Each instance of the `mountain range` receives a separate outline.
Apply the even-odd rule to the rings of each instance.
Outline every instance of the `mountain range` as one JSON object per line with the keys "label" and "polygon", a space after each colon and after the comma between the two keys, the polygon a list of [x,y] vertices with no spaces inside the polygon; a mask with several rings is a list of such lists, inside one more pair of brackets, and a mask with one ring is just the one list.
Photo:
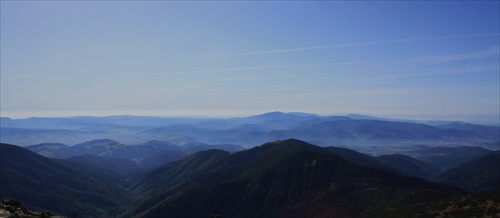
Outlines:
{"label": "mountain range", "polygon": [[[459,209],[457,204],[464,205],[460,212],[470,214],[489,214],[500,215],[500,202],[494,199],[499,190],[500,157],[498,152],[486,151],[464,158],[462,162],[454,162],[452,157],[449,169],[440,168],[433,164],[404,155],[391,155],[373,156],[345,148],[316,146],[294,138],[266,143],[246,150],[228,152],[215,148],[190,153],[176,160],[171,160],[158,166],[141,168],[133,154],[122,149],[129,147],[163,147],[166,151],[185,150],[189,148],[156,141],[135,145],[126,145],[110,140],[97,140],[70,146],[51,144],[31,146],[32,152],[26,148],[2,143],[0,147],[0,195],[4,198],[16,199],[31,210],[48,211],[65,216],[76,214],[80,217],[164,217],[208,217],[212,216],[235,217],[384,217],[409,217],[418,213],[430,213],[428,208],[434,208],[438,214],[454,213]],[[45,148],[53,148],[54,159],[39,154]],[[66,149],[77,156],[58,156]],[[87,151],[93,154],[82,154],[75,151]]]}
{"label": "mountain range", "polygon": [[61,143],[67,145],[73,145],[87,141],[91,141],[99,139],[109,139],[129,145],[134,145],[153,140],[162,141],[181,146],[185,144],[194,143],[217,145],[238,145],[246,148],[250,148],[271,141],[294,138],[322,146],[332,146],[349,148],[376,155],[399,153],[406,151],[414,150],[420,146],[443,146],[447,147],[468,146],[477,146],[496,151],[500,145],[500,127],[480,125],[454,121],[446,122],[423,122],[407,120],[398,120],[357,115],[335,116],[321,116],[316,114],[273,112],[254,116],[229,118],[179,118],[157,117],[123,116],[95,117],[41,118],[13,119],[2,117],[0,121],[0,142],[26,146],[44,143]]}
{"label": "mountain range", "polygon": [[128,163],[126,168],[130,173],[142,168],[149,169],[159,166],[166,163],[182,159],[190,154],[200,151],[210,149],[220,149],[232,152],[244,150],[242,146],[225,144],[219,145],[212,145],[196,142],[183,144],[179,146],[165,141],[153,140],[135,145],[127,145],[108,139],[99,139],[76,144],[71,146],[58,143],[45,143],[24,147],[30,150],[46,157],[53,158],[71,158],[78,161],[91,163],[97,161],[104,161],[114,159],[114,161],[109,161],[111,167],[116,163]]}
{"label": "mountain range", "polygon": [[0,198],[17,200],[28,211],[47,211],[64,216],[91,217],[208,217],[413,217],[418,214],[424,217],[468,215],[467,216],[500,216],[500,203],[497,198],[500,191],[500,127],[452,121],[427,122],[389,119],[359,115],[333,116],[320,116],[315,114],[273,112],[254,116],[230,118],[182,118],[123,116],[13,119],[0,118]]}

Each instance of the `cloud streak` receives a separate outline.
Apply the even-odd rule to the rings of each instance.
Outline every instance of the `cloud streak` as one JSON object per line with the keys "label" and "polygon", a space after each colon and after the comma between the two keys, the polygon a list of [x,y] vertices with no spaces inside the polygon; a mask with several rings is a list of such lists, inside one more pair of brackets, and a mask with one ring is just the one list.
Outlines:
{"label": "cloud streak", "polygon": [[499,50],[495,48],[490,48],[490,49],[483,51],[459,54],[450,54],[444,55],[410,59],[394,60],[370,61],[337,62],[321,63],[303,64],[281,65],[267,65],[261,66],[239,67],[230,68],[208,69],[201,70],[179,71],[168,72],[158,73],[136,74],[122,75],[114,77],[115,78],[144,77],[147,76],[167,76],[171,75],[204,73],[217,72],[243,71],[248,70],[270,69],[277,68],[287,68],[310,67],[328,66],[341,65],[365,65],[369,64],[414,63],[427,63],[450,62],[454,61],[478,59],[497,57],[499,56]]}
{"label": "cloud streak", "polygon": [[377,45],[399,43],[409,42],[428,41],[442,40],[449,39],[453,39],[474,38],[485,37],[500,36],[500,33],[485,33],[481,34],[461,35],[450,36],[432,37],[407,38],[401,39],[380,40],[363,42],[349,43],[338,44],[302,47],[280,49],[268,50],[234,53],[218,52],[218,54],[210,54],[190,55],[186,56],[166,57],[161,57],[141,60],[137,60],[122,62],[112,62],[101,64],[102,65],[111,65],[131,63],[143,63],[166,60],[191,59],[206,58],[227,57],[246,56],[250,56],[272,54],[287,53],[317,50],[337,48],[359,47]]}
{"label": "cloud streak", "polygon": [[335,48],[356,47],[376,45],[387,44],[408,42],[427,41],[439,40],[450,39],[473,38],[480,37],[499,36],[500,33],[483,33],[485,34],[462,35],[451,36],[433,37],[408,38],[402,39],[380,40],[374,41],[351,43],[318,46],[304,47],[273,50],[262,51],[248,52],[230,54],[224,56],[236,56],[255,55],[266,54],[283,53],[303,51],[324,49]]}
{"label": "cloud streak", "polygon": [[305,93],[303,94],[305,98],[318,98],[318,96],[325,99],[341,97],[344,98],[362,97],[393,96],[402,96],[417,95],[421,96],[423,94],[448,93],[457,93],[479,91],[490,90],[494,90],[498,88],[493,86],[467,86],[465,87],[435,87],[431,88],[427,87],[417,88],[404,88],[382,89],[365,89],[344,91],[313,93]]}
{"label": "cloud streak", "polygon": [[419,71],[422,71],[417,73],[415,72],[410,72],[391,74],[385,75],[375,78],[367,79],[374,81],[378,80],[397,79],[404,78],[421,77],[441,75],[458,74],[474,73],[489,72],[497,71],[498,73],[498,67],[476,67],[474,68],[464,68],[442,69],[424,69]]}

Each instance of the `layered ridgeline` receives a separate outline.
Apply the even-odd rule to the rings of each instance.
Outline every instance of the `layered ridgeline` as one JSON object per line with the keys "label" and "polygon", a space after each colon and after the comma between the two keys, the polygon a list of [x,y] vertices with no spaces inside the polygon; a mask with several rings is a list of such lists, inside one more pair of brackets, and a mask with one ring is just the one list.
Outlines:
{"label": "layered ridgeline", "polygon": [[180,145],[176,145],[166,141],[153,140],[138,144],[132,145],[126,145],[116,141],[108,139],[99,139],[76,144],[72,146],[68,146],[58,143],[43,143],[25,147],[26,148],[41,155],[52,158],[68,158],[89,165],[100,165],[117,169],[123,173],[133,173],[141,170],[154,168],[173,161],[179,160],[193,153],[204,150],[211,149],[219,149],[234,152],[244,150],[242,146],[226,144],[211,145],[197,142],[187,142]]}
{"label": "layered ridgeline", "polygon": [[[180,146],[166,141],[153,140],[143,143],[132,145],[126,145],[116,141],[108,139],[100,139],[85,142],[70,146],[58,143],[44,143],[25,147],[28,149],[46,157],[59,158],[67,158],[84,164],[93,167],[102,167],[111,168],[125,174],[136,173],[146,169],[151,169],[173,161],[180,160],[185,157],[196,152],[211,149],[219,149],[233,153],[245,149],[241,146],[228,144],[213,145],[190,141],[180,141]],[[347,148],[331,147],[326,147],[329,151],[352,160],[361,161],[365,164],[373,166],[380,166],[381,164],[392,165],[397,169],[398,173],[428,179],[433,179],[441,173],[450,169],[456,167],[466,160],[489,154],[493,151],[475,146],[444,147],[440,146],[435,147],[419,145],[417,149],[405,151],[406,155],[398,154],[382,155],[377,157],[373,157]]]}
{"label": "layered ridgeline", "polygon": [[[41,211],[48,211],[65,216],[75,213],[82,217],[206,217],[219,216],[225,217],[327,217],[407,217],[417,214],[440,215],[463,213],[479,216],[486,214],[500,215],[500,204],[496,199],[500,187],[492,185],[498,180],[498,168],[481,166],[497,164],[499,160],[498,153],[491,152],[475,157],[449,169],[444,173],[436,172],[436,167],[407,156],[399,155],[375,157],[344,148],[314,146],[302,141],[290,139],[268,143],[247,150],[234,153],[215,149],[198,152],[148,171],[141,171],[133,175],[127,175],[125,159],[88,155],[72,157],[68,159],[50,159],[23,148],[5,144],[1,144],[0,195],[4,198],[16,199],[26,206]],[[454,186],[422,179],[432,176],[436,181],[449,182],[457,181]],[[483,188],[467,186],[479,179],[485,182]],[[483,192],[470,195],[477,190]]]}
{"label": "layered ridgeline", "polygon": [[40,118],[18,119],[1,118],[0,140],[4,143],[8,143],[25,146],[49,142],[71,145],[87,141],[106,138],[129,145],[139,144],[151,140],[165,141],[177,145],[181,145],[194,142],[208,144],[232,144],[250,148],[271,141],[294,138],[322,146],[339,146],[351,148],[368,153],[379,154],[389,154],[413,150],[427,146],[433,147],[438,146],[479,146],[487,149],[498,150],[500,139],[500,130],[499,126],[478,125],[460,122],[395,120],[355,115],[339,116],[321,116],[313,114],[272,112],[255,116],[234,118],[171,118],[127,116],[51,118]]}

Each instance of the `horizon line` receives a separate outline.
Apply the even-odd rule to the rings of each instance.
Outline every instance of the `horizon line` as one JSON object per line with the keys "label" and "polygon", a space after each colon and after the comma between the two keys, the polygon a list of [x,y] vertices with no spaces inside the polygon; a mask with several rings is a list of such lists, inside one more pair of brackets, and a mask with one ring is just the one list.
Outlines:
{"label": "horizon line", "polygon": [[[386,113],[382,114],[358,112],[321,112],[299,111],[264,110],[246,111],[202,110],[151,110],[121,111],[107,110],[103,111],[91,110],[86,111],[24,111],[20,112],[8,111],[2,111],[0,117],[15,120],[38,118],[64,118],[87,117],[93,117],[98,118],[127,116],[132,117],[146,117],[169,118],[179,118],[220,119],[241,118],[279,112],[280,113],[299,113],[325,117],[330,116],[348,116],[352,115],[365,116],[375,118],[414,121],[453,121],[485,123],[500,125],[500,113],[476,114],[436,114]],[[198,113],[185,113],[190,111]],[[213,113],[205,113],[210,111]]]}

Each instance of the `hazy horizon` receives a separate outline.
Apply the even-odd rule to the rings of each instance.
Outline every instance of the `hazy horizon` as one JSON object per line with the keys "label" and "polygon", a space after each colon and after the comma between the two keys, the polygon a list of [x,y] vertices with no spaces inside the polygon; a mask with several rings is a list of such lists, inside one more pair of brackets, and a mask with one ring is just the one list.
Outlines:
{"label": "hazy horizon", "polygon": [[77,1],[1,1],[1,31],[0,106],[1,116],[15,118],[126,115],[163,116],[245,116],[275,111],[312,113],[325,115],[354,113],[373,116],[440,117],[480,116],[499,115],[500,104],[500,1],[380,2],[295,1],[291,2],[206,2],[121,1],[115,2]]}
{"label": "hazy horizon", "polygon": [[276,112],[287,113],[301,113],[312,114],[322,116],[340,116],[357,115],[388,119],[414,121],[453,121],[474,123],[475,124],[500,126],[500,114],[448,114],[444,115],[422,114],[377,114],[355,113],[348,112],[328,113],[321,113],[298,111],[269,111],[259,112],[235,113],[227,110],[226,113],[209,113],[202,111],[191,111],[191,114],[184,111],[169,112],[165,111],[136,111],[136,113],[131,113],[115,111],[97,111],[93,112],[85,111],[78,112],[72,111],[70,112],[57,112],[43,113],[29,112],[5,114],[4,112],[0,113],[0,117],[14,119],[47,118],[60,118],[83,117],[102,117],[125,116],[154,117],[177,118],[212,118],[219,119],[255,116],[263,114]]}

